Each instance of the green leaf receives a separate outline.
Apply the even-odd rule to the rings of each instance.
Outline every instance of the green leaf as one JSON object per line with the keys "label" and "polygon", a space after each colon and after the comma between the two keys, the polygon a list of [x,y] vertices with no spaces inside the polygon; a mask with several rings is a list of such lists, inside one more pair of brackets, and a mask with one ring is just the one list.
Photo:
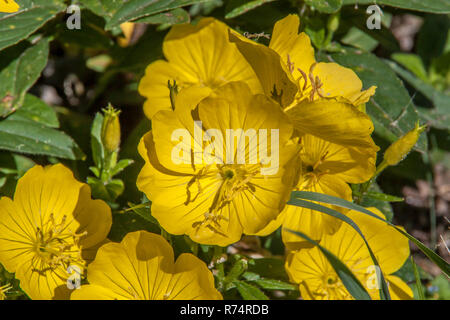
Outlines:
{"label": "green leaf", "polygon": [[153,224],[158,225],[160,224],[157,221],[151,214],[150,206],[150,202],[146,202],[141,204],[136,205],[130,202],[128,204],[129,208],[124,211],[127,212],[132,211],[136,214],[147,221]]}
{"label": "green leaf", "polygon": [[266,3],[272,2],[277,0],[232,0],[227,4],[225,18],[230,19],[246,13],[251,10],[256,8]]}
{"label": "green leaf", "polygon": [[370,0],[343,0],[343,5],[357,4],[362,5],[371,5],[375,3],[379,5],[386,5],[399,8],[427,12],[436,13],[441,14],[450,13],[450,2],[447,0],[430,0],[426,1],[422,0]]}
{"label": "green leaf", "polygon": [[306,17],[305,22],[305,32],[310,38],[313,44],[319,49],[320,49],[324,46],[325,42],[326,32],[326,21],[318,16],[313,16],[315,17]]}
{"label": "green leaf", "polygon": [[330,263],[335,271],[338,275],[345,287],[348,291],[355,299],[360,300],[371,300],[371,298],[364,287],[360,282],[344,263],[339,260],[335,255],[319,244],[315,241],[311,239],[306,235],[300,232],[287,229],[290,232],[299,236],[303,238],[312,244],[318,247]]}
{"label": "green leaf", "polygon": [[[414,128],[419,116],[415,110],[412,100],[402,82],[383,60],[381,60],[371,53],[367,53],[354,49],[346,49],[346,53],[336,53],[324,56],[325,60],[332,61],[353,69],[362,81],[366,89],[372,85],[377,86],[376,94],[369,101],[366,108],[367,112],[371,117],[374,123],[376,133],[387,140],[393,142]],[[420,137],[415,149],[424,152],[427,150],[427,144],[426,135],[422,134]]]}
{"label": "green leaf", "polygon": [[428,80],[428,76],[422,61],[420,57],[418,55],[409,53],[396,53],[391,56],[392,59],[402,65],[419,78],[423,81],[427,82]]}
{"label": "green leaf", "polygon": [[390,299],[390,295],[388,289],[383,273],[376,258],[367,241],[365,237],[355,222],[345,215],[337,211],[310,201],[306,201],[296,198],[296,192],[292,192],[291,198],[287,204],[306,208],[327,214],[343,221],[348,224],[360,235],[364,242],[368,250],[372,260],[377,267],[381,269],[380,275],[381,281],[380,296],[382,300]]}
{"label": "green leaf", "polygon": [[105,153],[101,137],[101,130],[104,117],[99,111],[96,115],[92,124],[91,133],[91,146],[93,159],[95,164],[97,168],[101,168],[102,166]]}
{"label": "green leaf", "polygon": [[22,42],[12,47],[6,49],[0,52],[0,117],[4,117],[21,107],[27,90],[36,82],[47,63],[49,47],[49,39],[45,38],[39,41],[34,45],[27,41]]}
{"label": "green leaf", "polygon": [[[394,196],[378,192],[368,191],[370,192],[365,193],[364,196],[373,199],[388,202],[400,202],[404,201],[404,198]],[[361,194],[356,191],[352,193],[356,194],[354,195],[360,196]]]}
{"label": "green leaf", "polygon": [[248,261],[245,259],[239,259],[239,260],[235,262],[229,273],[227,275],[224,280],[225,284],[234,282],[234,281],[238,280],[241,275],[248,269]]}
{"label": "green leaf", "polygon": [[110,173],[111,177],[116,175],[135,162],[133,161],[135,160],[127,159],[121,159],[111,171]]}
{"label": "green leaf", "polygon": [[143,23],[160,25],[164,25],[165,27],[177,24],[189,23],[190,19],[189,13],[185,10],[181,8],[176,8],[176,9],[161,13],[142,18],[138,19],[133,22],[138,23]]}
{"label": "green leaf", "polygon": [[112,17],[123,4],[125,2],[122,0],[80,0],[79,2],[85,7],[93,12],[99,16],[104,18],[107,22]]}
{"label": "green leaf", "polygon": [[0,149],[21,153],[26,153],[36,155],[46,155],[73,160],[86,158],[74,141],[64,133],[36,122],[32,122],[28,120],[21,120],[8,118],[0,121]]}
{"label": "green leaf", "polygon": [[437,289],[438,297],[441,300],[450,300],[450,283],[447,277],[441,274],[442,275],[437,276],[431,283],[432,287],[431,288]]}
{"label": "green leaf", "polygon": [[82,19],[82,28],[70,30],[64,25],[61,31],[57,33],[58,39],[63,45],[76,45],[83,48],[100,49],[109,49],[114,45],[114,41],[110,37],[110,36],[104,29],[104,19],[95,15],[91,12],[87,10],[83,10],[80,12]]}
{"label": "green leaf", "polygon": [[321,12],[326,13],[334,13],[338,11],[341,7],[343,3],[343,0],[305,0],[305,3],[309,6]]}
{"label": "green leaf", "polygon": [[397,40],[390,30],[386,25],[390,21],[381,21],[382,25],[381,29],[374,29],[372,30],[367,28],[367,21],[368,15],[362,10],[356,10],[352,9],[348,9],[343,12],[342,17],[343,24],[349,26],[354,26],[364,33],[380,43],[383,47],[392,52],[399,51],[400,49],[399,45]]}
{"label": "green leaf", "polygon": [[298,290],[298,286],[278,280],[274,279],[270,279],[262,278],[254,281],[254,282],[262,288],[268,290]]}
{"label": "green leaf", "polygon": [[162,52],[162,44],[165,33],[160,32],[156,32],[152,30],[148,30],[139,40],[135,45],[125,48],[117,48],[112,54],[113,61],[117,61],[117,65],[115,65],[109,70],[111,73],[118,72],[135,72],[138,78],[143,75],[147,66],[152,62],[163,57]]}
{"label": "green leaf", "polygon": [[63,2],[58,0],[38,0],[34,1],[22,1],[18,3],[22,6],[17,13],[1,14],[0,12],[0,50],[13,45],[28,37],[60,12],[66,8]]}
{"label": "green leaf", "polygon": [[420,92],[427,98],[432,101],[436,109],[436,113],[439,114],[446,115],[450,114],[450,96],[444,93],[437,90],[431,85],[416,77],[409,72],[400,67],[396,63],[387,60],[386,62],[390,67],[394,71],[403,78],[416,89]]}
{"label": "green leaf", "polygon": [[259,279],[261,279],[260,275],[256,273],[252,272],[248,272],[248,271],[243,274],[242,275],[243,278],[248,281],[255,281]]}
{"label": "green leaf", "polygon": [[144,219],[138,215],[133,212],[130,212],[126,214],[120,213],[113,213],[113,223],[108,238],[109,239],[116,242],[120,242],[125,235],[131,232],[143,230],[146,230],[150,232],[160,234],[160,228],[156,225]]}
{"label": "green leaf", "polygon": [[424,21],[417,36],[416,45],[417,50],[416,51],[421,58],[427,68],[435,57],[436,58],[442,55],[446,52],[446,43],[448,43],[448,37],[450,26],[450,17],[447,15],[442,15],[428,14],[424,17]]}
{"label": "green leaf", "polygon": [[136,20],[136,19],[149,16],[166,11],[189,5],[196,3],[202,2],[205,0],[158,0],[160,1],[152,0],[130,0],[124,3],[115,13],[110,20],[106,23],[106,30],[110,30],[124,22]]}
{"label": "green leaf", "polygon": [[351,27],[348,32],[340,41],[345,44],[353,46],[364,50],[368,52],[372,51],[373,50],[377,47],[379,42],[366,33],[355,27]]}
{"label": "green leaf", "polygon": [[248,271],[258,274],[263,277],[280,279],[281,280],[289,280],[285,270],[284,265],[284,261],[279,259],[273,258],[261,258],[259,259],[253,259],[254,263],[249,265]]}
{"label": "green leaf", "polygon": [[247,283],[243,281],[233,281],[234,284],[244,300],[268,300],[269,298],[258,288],[257,287]]}
{"label": "green leaf", "polygon": [[450,277],[450,264],[445,261],[438,255],[418,240],[406,232],[389,222],[381,218],[363,207],[353,203],[340,198],[324,194],[317,193],[313,192],[301,191],[296,191],[292,193],[292,197],[299,199],[314,201],[330,204],[356,211],[366,214],[372,217],[380,220],[386,223],[415,243],[418,248],[432,261],[448,276]]}
{"label": "green leaf", "polygon": [[114,202],[118,196],[122,194],[124,190],[124,185],[122,181],[118,179],[114,179],[105,183],[99,179],[92,177],[87,177],[87,183],[91,186],[93,198],[100,199],[110,202]]}
{"label": "green leaf", "polygon": [[[375,207],[381,211],[386,217],[387,221],[392,221],[394,213],[393,212],[392,205],[388,202],[370,197],[364,196],[360,204],[364,207]],[[382,191],[378,184],[374,181],[369,188],[369,193],[371,192],[375,192],[382,193]]]}
{"label": "green leaf", "polygon": [[30,94],[26,94],[24,99],[23,106],[17,111],[13,114],[9,116],[9,119],[18,120],[28,121],[37,123],[53,128],[59,128],[59,123],[56,112],[49,106],[44,102],[37,97]]}

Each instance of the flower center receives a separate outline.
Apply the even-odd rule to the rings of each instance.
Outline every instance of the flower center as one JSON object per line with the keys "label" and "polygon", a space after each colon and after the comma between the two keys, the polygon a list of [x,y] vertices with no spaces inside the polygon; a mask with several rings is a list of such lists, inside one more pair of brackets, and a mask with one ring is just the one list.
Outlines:
{"label": "flower center", "polygon": [[[221,220],[227,221],[227,218],[221,214],[222,209],[231,203],[235,197],[239,195],[242,192],[248,190],[254,191],[254,187],[251,183],[252,178],[260,172],[260,165],[255,165],[250,168],[244,165],[217,165],[215,172],[217,177],[220,181],[220,185],[215,193],[213,201],[208,211],[204,213],[204,221],[194,222],[193,227],[198,229],[199,228],[206,225],[210,229],[217,233],[221,233],[219,229]],[[197,179],[199,192],[201,192],[200,180]]]}
{"label": "flower center", "polygon": [[53,269],[60,266],[66,268],[72,264],[83,266],[84,262],[81,256],[81,248],[79,244],[80,238],[86,235],[86,232],[80,234],[76,234],[69,229],[66,223],[67,217],[63,216],[60,223],[56,222],[52,213],[49,219],[45,225],[41,228],[38,227],[36,233],[36,240],[34,246],[35,254],[44,262],[45,268],[41,263],[38,270],[36,267],[35,271],[43,272],[47,269]]}
{"label": "flower center", "polygon": [[232,179],[235,175],[235,174],[234,170],[228,169],[223,172],[224,179]]}

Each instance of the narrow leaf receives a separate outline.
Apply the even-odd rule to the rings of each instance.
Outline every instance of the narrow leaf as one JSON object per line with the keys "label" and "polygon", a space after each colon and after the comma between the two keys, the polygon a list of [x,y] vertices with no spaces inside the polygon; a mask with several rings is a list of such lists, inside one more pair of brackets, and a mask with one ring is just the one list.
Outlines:
{"label": "narrow leaf", "polygon": [[235,281],[233,282],[244,300],[268,300],[268,297],[258,288],[257,287],[247,283],[243,281]]}
{"label": "narrow leaf", "polygon": [[294,191],[291,197],[296,199],[300,199],[320,202],[330,204],[349,209],[366,214],[372,217],[380,220],[386,223],[415,243],[418,248],[431,260],[450,278],[450,264],[445,261],[438,255],[418,240],[405,231],[389,222],[376,215],[363,207],[353,203],[340,198],[324,194],[317,193],[313,192],[303,191]]}

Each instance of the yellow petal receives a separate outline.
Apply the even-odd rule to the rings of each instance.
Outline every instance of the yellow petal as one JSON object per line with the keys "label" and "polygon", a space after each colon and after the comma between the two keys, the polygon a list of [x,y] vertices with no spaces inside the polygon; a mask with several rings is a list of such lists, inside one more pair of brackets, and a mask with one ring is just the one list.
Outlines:
{"label": "yellow petal", "polygon": [[30,219],[27,215],[26,212],[17,207],[12,200],[6,197],[0,198],[0,263],[10,272],[16,272],[17,268],[26,261],[31,261],[34,256],[32,252],[34,240],[36,236],[36,231]]}
{"label": "yellow petal", "polygon": [[[257,76],[266,95],[272,97],[284,107],[290,105],[294,99],[298,91],[297,84],[278,54],[273,50],[267,47],[249,40],[235,32],[230,32],[230,41],[236,43],[237,47],[243,56],[245,57],[252,67]],[[277,94],[279,98],[276,97]]]}
{"label": "yellow petal", "polygon": [[20,8],[18,4],[13,0],[6,1],[4,0],[0,0],[0,12],[3,13],[12,13],[17,12]]}
{"label": "yellow petal", "polygon": [[[160,111],[153,117],[153,132],[143,137],[138,150],[146,162],[139,176],[137,184],[139,189],[145,192],[152,203],[152,214],[167,231],[176,234],[188,234],[194,241],[205,244],[228,245],[238,240],[244,232],[250,234],[257,233],[279,214],[286,202],[297,175],[299,146],[291,140],[293,129],[287,118],[278,105],[263,95],[252,95],[247,85],[240,82],[231,82],[201,101],[193,111],[189,105],[184,107],[181,100],[174,111]],[[205,164],[202,158],[205,144],[201,136],[209,134],[209,129],[216,129],[224,139],[230,129],[239,129],[243,131],[234,138],[234,146],[224,140],[221,157],[215,153],[216,160],[222,160],[218,165]],[[261,128],[272,137],[272,128],[278,133],[278,145],[273,145],[269,136],[267,143],[268,154],[278,149],[277,163],[272,159],[270,163],[261,166],[259,162],[264,160],[259,152],[259,160],[250,164],[248,160],[250,151],[255,151],[259,142],[258,135]],[[174,163],[172,152],[179,141],[171,142],[171,133],[183,127],[188,131],[187,144],[189,156],[186,163]],[[238,177],[249,187],[242,188],[237,183],[237,192],[223,178],[221,171],[228,166],[246,174]],[[245,151],[245,164],[236,164],[240,145]],[[200,136],[196,137],[194,128],[194,120],[202,121]],[[217,205],[223,201],[223,191],[231,198],[221,206]],[[255,137],[246,137],[247,130],[255,130]],[[263,169],[271,170],[268,165],[273,165],[273,172],[264,175]],[[192,159],[200,161],[193,163]]]}
{"label": "yellow petal", "polygon": [[89,248],[94,246],[103,241],[107,236],[110,230],[112,223],[111,209],[104,201],[91,199],[91,191],[89,185],[84,185],[81,189],[77,206],[72,214],[79,225],[78,230],[75,232],[79,234],[87,232],[86,236],[82,238],[81,242],[82,248]]}
{"label": "yellow petal", "polygon": [[321,91],[322,95],[327,98],[332,98],[341,97],[346,99],[355,106],[366,103],[375,92],[376,87],[372,87],[365,91],[361,92],[362,88],[362,83],[353,70],[344,67],[336,63],[319,63],[315,66],[313,74],[319,78],[322,84]]}
{"label": "yellow petal", "polygon": [[23,291],[33,300],[68,300],[70,295],[70,291],[67,286],[67,279],[69,275],[64,267],[59,267],[54,270],[47,270],[43,272],[37,272],[33,270],[33,264],[23,263],[18,267],[15,278],[20,279],[20,285]]}
{"label": "yellow petal", "polygon": [[287,113],[293,123],[295,128],[302,133],[308,133],[334,143],[362,148],[368,148],[376,151],[379,149],[374,143],[371,137],[374,127],[370,117],[348,104],[326,100],[320,100],[318,101],[301,103],[289,109]]}
{"label": "yellow petal", "polygon": [[179,256],[175,264],[175,274],[171,280],[170,284],[168,285],[167,292],[170,292],[166,299],[177,300],[222,300],[222,295],[214,288],[214,277],[204,262],[193,255],[184,253]]}
{"label": "yellow petal", "polygon": [[105,299],[137,299],[152,300],[175,299],[205,299],[208,294],[210,299],[221,299],[220,294],[214,289],[212,275],[204,263],[188,253],[180,257],[181,261],[174,264],[174,257],[172,249],[165,239],[158,235],[142,231],[127,234],[121,243],[110,243],[103,246],[98,252],[96,259],[88,268],[88,279],[90,284],[72,295],[72,299],[85,299],[96,296]]}
{"label": "yellow petal", "polygon": [[37,226],[42,227],[52,213],[56,221],[62,220],[64,215],[71,215],[77,204],[80,191],[83,184],[74,179],[72,172],[61,164],[44,167],[39,166],[35,166],[29,170],[19,181],[17,185],[14,197],[15,204],[29,216]]}
{"label": "yellow petal", "polygon": [[302,154],[302,160],[304,165],[309,165],[314,168],[318,173],[326,173],[349,183],[362,183],[368,180],[374,175],[375,171],[376,151],[371,149],[351,147],[336,144],[308,134],[301,137],[301,143],[303,147]]}
{"label": "yellow petal", "polygon": [[269,47],[271,49],[278,53],[284,63],[287,67],[289,69],[288,63],[290,63],[293,77],[295,79],[301,78],[301,73],[297,70],[300,69],[307,74],[309,72],[311,65],[315,63],[314,50],[311,44],[309,37],[303,32],[299,34],[299,29],[300,23],[298,15],[291,14],[276,23],[274,27]]}
{"label": "yellow petal", "polygon": [[[141,95],[147,98],[144,104],[144,114],[150,119],[160,110],[170,110],[171,108],[170,98],[169,97],[170,93],[168,85],[168,81],[172,81],[175,80],[178,84],[187,82],[188,80],[184,78],[181,81],[181,72],[174,65],[162,60],[157,60],[148,66],[146,70],[145,75],[140,81],[138,90]],[[195,79],[191,79],[192,82]]]}
{"label": "yellow petal", "polygon": [[148,117],[152,117],[158,110],[170,110],[169,91],[167,85],[168,80],[176,80],[180,89],[196,85],[215,89],[231,81],[245,81],[254,93],[262,92],[258,79],[250,66],[237,50],[236,46],[228,41],[228,27],[221,22],[212,18],[203,18],[197,25],[183,24],[174,26],[167,35],[163,43],[163,51],[168,63],[160,60],[149,65],[139,87],[139,93],[148,99],[144,107],[145,112]]}
{"label": "yellow petal", "polygon": [[[408,239],[389,225],[384,222],[365,214],[353,211],[349,211],[347,214],[359,227],[366,238],[379,263],[384,274],[391,274],[397,271],[404,264],[410,253],[409,244]],[[367,209],[385,219],[384,215],[376,208],[371,207]]]}
{"label": "yellow petal", "polygon": [[412,300],[414,299],[414,295],[412,290],[403,280],[396,276],[392,275],[388,275],[386,278],[387,284],[388,282],[389,292],[392,300]]}
{"label": "yellow petal", "polygon": [[89,285],[82,285],[79,289],[72,291],[70,298],[72,300],[128,300],[129,297],[125,297],[116,293],[109,289],[98,285],[91,284]]}
{"label": "yellow petal", "polygon": [[[338,278],[336,273],[331,265],[326,258],[317,247],[303,249],[289,253],[287,258],[285,267],[291,282],[299,284],[300,293],[302,298],[306,300],[346,300],[353,299]],[[329,279],[337,282],[332,285],[327,284]]]}

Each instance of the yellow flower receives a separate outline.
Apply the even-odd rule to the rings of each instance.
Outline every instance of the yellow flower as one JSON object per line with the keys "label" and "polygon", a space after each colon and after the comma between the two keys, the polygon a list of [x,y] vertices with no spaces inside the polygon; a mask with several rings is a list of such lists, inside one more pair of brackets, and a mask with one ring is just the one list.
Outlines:
{"label": "yellow flower", "polygon": [[11,285],[7,284],[8,285],[1,286],[0,289],[0,301],[6,299],[6,297],[5,293],[11,289],[12,287]]}
{"label": "yellow flower", "polygon": [[373,130],[373,125],[369,117],[357,108],[366,103],[375,92],[375,87],[362,91],[362,83],[354,72],[335,63],[316,63],[314,56],[314,52],[309,39],[305,33],[298,34],[299,20],[298,15],[290,15],[275,24],[269,47],[253,42],[234,32],[230,32],[230,40],[235,43],[240,51],[250,64],[258,77],[265,93],[277,101],[284,109],[299,132],[312,134],[335,143],[370,149],[378,150],[370,136]]}
{"label": "yellow flower", "polygon": [[[296,186],[295,191],[311,191],[335,196],[352,201],[352,191],[347,183],[363,183],[372,177],[375,171],[375,153],[361,152],[356,148],[350,148],[331,143],[311,135],[304,135],[301,139],[301,160],[302,168],[301,173],[303,177]],[[270,234],[282,224],[284,228],[302,232],[315,240],[320,240],[324,234],[331,234],[337,231],[340,225],[341,221],[323,213],[295,206],[287,205],[278,218],[262,231],[260,235]],[[282,234],[283,241],[289,249],[299,245],[304,244],[304,240],[283,229]],[[342,208],[332,208],[346,213]]]}
{"label": "yellow flower", "polygon": [[[408,239],[384,222],[359,212],[350,211],[346,214],[358,225],[377,259],[382,272],[388,284],[389,291],[392,299],[412,299],[413,295],[411,288],[397,276],[393,275],[405,262],[409,255]],[[326,258],[318,248],[314,247],[291,252],[287,258],[286,267],[287,272],[292,282],[299,284],[301,295],[304,299],[346,300],[353,299]],[[373,299],[379,299],[379,286],[381,285],[377,279],[377,270],[361,237],[352,227],[344,223],[334,235],[325,235],[321,240],[320,244],[340,259],[351,270],[368,292]],[[382,213],[375,208],[369,208],[370,211],[385,219]]]}
{"label": "yellow flower", "polygon": [[[211,96],[201,101],[192,112],[192,93],[195,89],[182,91],[177,98],[175,111],[160,111],[152,119],[153,130],[144,136],[139,146],[139,152],[146,162],[138,178],[137,185],[152,202],[152,214],[166,231],[173,234],[186,234],[199,243],[226,246],[239,240],[242,234],[255,234],[261,230],[280,213],[289,197],[297,169],[299,146],[291,140],[293,129],[287,118],[278,106],[264,95],[252,95],[248,86],[241,82],[233,82],[222,87]],[[232,130],[239,133],[227,143],[222,142]]]}
{"label": "yellow flower", "polygon": [[20,8],[18,4],[13,0],[0,0],[0,13],[12,13],[17,12]]}
{"label": "yellow flower", "polygon": [[167,61],[161,60],[155,61],[147,67],[146,73],[139,84],[139,93],[147,99],[144,105],[144,111],[147,117],[152,118],[155,113],[160,110],[171,110],[169,95],[168,80],[175,80],[180,89],[193,86],[201,87],[213,90],[228,82],[235,81],[245,81],[249,86],[253,93],[258,93],[262,92],[257,78],[252,69],[233,44],[228,41],[228,27],[221,22],[212,18],[204,18],[199,21],[197,25],[184,24],[173,26],[163,42],[163,52]]}
{"label": "yellow flower", "polygon": [[33,299],[61,299],[68,298],[69,292],[67,281],[70,275],[67,271],[68,266],[76,266],[82,270],[88,257],[92,256],[94,248],[105,239],[110,229],[112,221],[110,208],[101,200],[92,200],[89,186],[75,180],[71,171],[61,164],[46,167],[36,166],[29,170],[18,182],[13,200],[6,197],[0,198],[0,262],[9,272],[13,272],[20,281],[21,288]]}
{"label": "yellow flower", "polygon": [[144,231],[140,231],[127,234],[121,243],[109,243],[101,247],[98,251],[95,261],[88,266],[88,277],[89,285],[84,285],[79,289],[74,291],[71,296],[71,300],[190,300],[217,300],[222,299],[221,294],[215,289],[213,276],[204,262],[191,254],[181,254],[175,262],[173,250],[166,240],[161,236]]}

